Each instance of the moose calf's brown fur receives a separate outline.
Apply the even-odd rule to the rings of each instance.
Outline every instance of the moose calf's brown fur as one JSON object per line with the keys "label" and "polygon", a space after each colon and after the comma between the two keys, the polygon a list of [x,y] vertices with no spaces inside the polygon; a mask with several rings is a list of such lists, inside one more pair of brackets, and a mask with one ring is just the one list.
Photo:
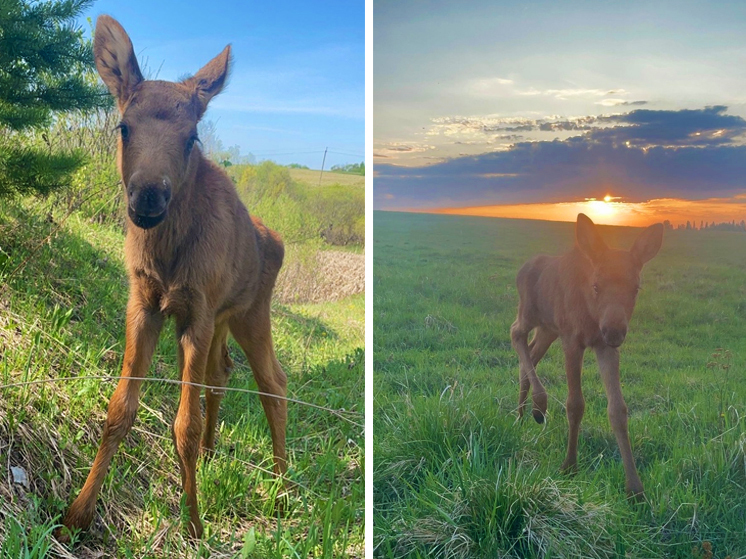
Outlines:
{"label": "moose calf's brown fur", "polygon": [[212,452],[219,405],[232,363],[225,344],[229,330],[245,352],[261,392],[280,397],[260,396],[271,430],[276,474],[286,471],[286,377],[274,354],[270,323],[271,293],[285,253],[279,236],[247,213],[228,177],[215,165],[206,160],[195,145],[197,124],[212,97],[219,93],[226,80],[230,58],[230,45],[195,75],[178,83],[143,80],[129,37],[119,23],[105,15],[98,18],[93,46],[98,72],[117,101],[121,119],[117,161],[127,196],[128,225],[125,246],[125,260],[130,282],[130,295],[126,315],[126,346],[121,379],[111,399],[100,447],[86,482],[63,521],[67,529],[86,528],[93,520],[97,495],[116,449],[135,421],[141,379],[147,372],[165,317],[175,317],[178,342],[178,365],[182,381],[219,387],[206,390],[205,426],[203,430],[199,387],[182,385],[180,401],[172,432],[190,519],[188,531],[195,538],[204,533],[198,510],[195,468],[200,450]]}
{"label": "moose calf's brown fur", "polygon": [[[585,350],[590,347],[595,351],[608,400],[608,416],[620,450],[625,471],[627,495],[640,499],[644,498],[643,486],[636,470],[628,435],[627,408],[621,392],[619,372],[619,349],[625,338],[640,286],[640,273],[643,265],[656,255],[662,243],[663,227],[660,223],[649,227],[638,237],[631,251],[614,250],[607,247],[590,218],[579,213],[576,225],[576,244],[572,251],[558,257],[540,255],[528,261],[517,274],[517,286],[520,298],[517,318],[511,328],[512,344],[519,356],[520,374],[519,415],[523,415],[529,390],[533,390],[533,417],[541,424],[544,420],[547,408],[547,394],[535,371],[536,366],[553,342],[559,337],[564,351],[568,389],[566,410],[569,426],[567,456],[562,466],[563,471],[575,470],[577,462],[577,446],[579,430],[585,407],[581,386],[581,369]],[[532,341],[528,344],[528,334],[535,329]]]}

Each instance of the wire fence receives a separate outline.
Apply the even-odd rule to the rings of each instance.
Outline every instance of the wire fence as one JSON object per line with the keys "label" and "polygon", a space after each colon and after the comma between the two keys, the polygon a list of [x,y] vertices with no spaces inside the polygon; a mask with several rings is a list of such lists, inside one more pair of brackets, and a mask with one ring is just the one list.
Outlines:
{"label": "wire fence", "polygon": [[78,375],[80,376],[58,377],[15,382],[0,385],[0,391],[10,388],[44,384],[67,381],[86,380],[100,380],[104,381],[125,380],[136,382],[161,382],[166,384],[185,385],[212,390],[216,392],[238,392],[274,398],[328,412],[353,425],[363,429],[363,424],[356,421],[349,416],[362,417],[362,413],[349,410],[331,408],[293,398],[246,388],[216,386],[180,380],[157,377],[139,377],[104,375]]}
{"label": "wire fence", "polygon": [[[229,387],[221,387],[186,381],[159,377],[132,377],[109,375],[78,375],[80,376],[58,377],[15,382],[0,385],[0,391],[10,388],[77,380],[95,380],[110,381],[126,379],[135,381],[150,382],[160,382],[168,384],[189,385],[194,387],[227,392],[237,392],[251,394],[279,399],[328,412],[358,427],[363,428],[363,424],[353,420],[350,416],[362,417],[363,413],[339,409],[335,409],[292,398],[245,388]],[[33,258],[41,247],[48,243],[51,238],[62,228],[68,218],[74,213],[76,208],[72,207],[68,210],[47,236],[33,247],[25,258],[4,277],[4,283],[0,287],[0,294],[9,286],[8,280],[25,267],[28,262]],[[84,198],[84,202],[96,195],[112,185],[103,185]]]}

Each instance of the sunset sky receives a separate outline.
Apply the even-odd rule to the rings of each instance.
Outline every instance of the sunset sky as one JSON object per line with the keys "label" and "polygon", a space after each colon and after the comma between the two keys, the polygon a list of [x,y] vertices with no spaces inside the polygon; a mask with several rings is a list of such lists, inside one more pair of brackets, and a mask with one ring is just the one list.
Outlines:
{"label": "sunset sky", "polygon": [[376,0],[374,7],[374,196],[376,209],[428,211],[571,221],[582,210],[600,224],[646,225],[658,221],[739,221],[746,218],[746,3],[658,2],[476,2],[464,3]]}

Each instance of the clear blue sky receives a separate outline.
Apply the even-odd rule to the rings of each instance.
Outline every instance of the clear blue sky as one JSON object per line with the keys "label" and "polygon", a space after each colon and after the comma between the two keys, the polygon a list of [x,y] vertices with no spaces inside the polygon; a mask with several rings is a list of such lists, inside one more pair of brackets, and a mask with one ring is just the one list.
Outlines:
{"label": "clear blue sky", "polygon": [[320,169],[324,148],[330,149],[325,166],[359,162],[364,159],[364,30],[364,4],[363,0],[246,2],[226,0],[190,1],[98,0],[84,16],[82,24],[86,31],[90,27],[84,19],[105,13],[117,19],[130,35],[144,72],[160,79],[175,80],[195,72],[231,42],[233,49],[233,69],[228,87],[213,100],[204,118],[216,122],[219,136],[225,146],[239,145],[242,154],[253,153],[260,159],[272,159],[282,164],[297,163]]}

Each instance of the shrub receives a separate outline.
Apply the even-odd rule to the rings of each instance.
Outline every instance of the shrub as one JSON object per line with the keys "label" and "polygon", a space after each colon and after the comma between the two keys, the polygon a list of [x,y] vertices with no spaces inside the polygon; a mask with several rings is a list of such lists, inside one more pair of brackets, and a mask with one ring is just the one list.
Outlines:
{"label": "shrub", "polygon": [[287,168],[266,160],[258,165],[239,166],[231,174],[236,182],[240,196],[248,206],[251,213],[261,216],[267,225],[281,232],[287,242],[298,242],[322,240],[328,244],[339,246],[364,244],[364,213],[365,207],[364,190],[358,187],[335,184],[327,186],[312,186],[294,182]]}

